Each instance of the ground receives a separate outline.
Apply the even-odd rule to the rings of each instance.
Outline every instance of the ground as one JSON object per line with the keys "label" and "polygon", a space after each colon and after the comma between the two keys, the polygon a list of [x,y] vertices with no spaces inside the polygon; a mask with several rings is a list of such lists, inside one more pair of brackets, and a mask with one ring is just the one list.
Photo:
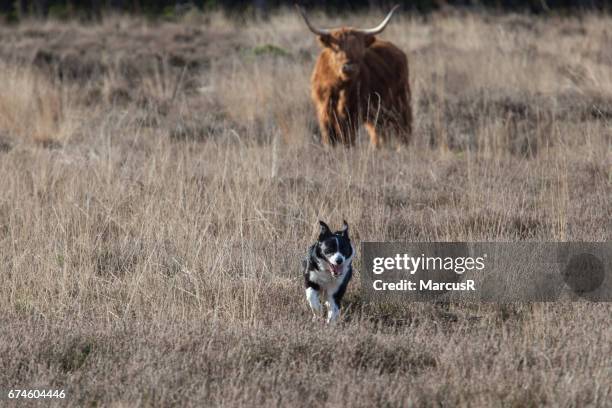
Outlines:
{"label": "ground", "polygon": [[[319,218],[338,228],[346,218],[354,241],[612,241],[612,80],[609,17],[586,15],[574,18],[450,13],[422,17],[403,14],[394,19],[381,37],[394,42],[408,53],[415,120],[414,143],[408,147],[371,150],[363,131],[356,149],[324,149],[318,142],[314,111],[309,100],[309,78],[319,46],[295,13],[286,10],[264,22],[231,20],[219,14],[190,14],[176,21],[157,24],[134,18],[107,15],[101,23],[38,21],[0,27],[0,233],[1,389],[65,389],[67,405],[292,406],[606,406],[612,397],[612,306],[583,302],[531,304],[410,304],[388,307],[366,303],[359,288],[359,258],[341,322],[335,329],[311,322],[302,286],[299,261],[316,236]],[[374,25],[383,12],[333,18],[312,14],[320,25]]]}

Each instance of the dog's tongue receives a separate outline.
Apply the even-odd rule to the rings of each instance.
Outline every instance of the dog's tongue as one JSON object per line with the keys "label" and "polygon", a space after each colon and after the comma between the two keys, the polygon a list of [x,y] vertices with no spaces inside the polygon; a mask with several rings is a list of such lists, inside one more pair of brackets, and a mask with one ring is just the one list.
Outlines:
{"label": "dog's tongue", "polygon": [[338,275],[340,271],[340,267],[341,266],[337,265],[330,264],[331,271],[333,275]]}

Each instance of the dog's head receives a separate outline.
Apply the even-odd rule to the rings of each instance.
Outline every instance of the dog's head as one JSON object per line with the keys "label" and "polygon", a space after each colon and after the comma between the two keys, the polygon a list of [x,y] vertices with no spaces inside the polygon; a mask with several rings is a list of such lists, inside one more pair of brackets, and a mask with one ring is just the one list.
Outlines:
{"label": "dog's head", "polygon": [[343,222],[343,227],[340,231],[332,232],[328,225],[324,221],[319,221],[320,225],[320,231],[315,250],[318,258],[322,260],[323,266],[336,278],[342,276],[346,271],[350,265],[354,254],[354,250],[349,237],[348,226],[346,221]]}

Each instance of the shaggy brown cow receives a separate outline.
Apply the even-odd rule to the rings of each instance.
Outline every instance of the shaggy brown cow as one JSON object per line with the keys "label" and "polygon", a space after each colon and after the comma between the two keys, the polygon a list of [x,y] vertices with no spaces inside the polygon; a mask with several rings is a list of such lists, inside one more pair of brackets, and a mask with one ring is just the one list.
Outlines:
{"label": "shaggy brown cow", "polygon": [[323,49],[318,58],[311,79],[311,94],[317,113],[323,143],[333,145],[340,142],[347,146],[354,145],[359,124],[364,123],[373,146],[377,147],[382,144],[387,133],[395,133],[403,142],[408,143],[410,139],[412,120],[410,101],[409,74],[406,54],[390,42],[378,39],[374,36],[383,31],[398,6],[394,7],[377,27],[370,29],[357,29],[344,27],[332,30],[315,28],[309,21],[303,9],[296,5],[310,30],[317,35]]}

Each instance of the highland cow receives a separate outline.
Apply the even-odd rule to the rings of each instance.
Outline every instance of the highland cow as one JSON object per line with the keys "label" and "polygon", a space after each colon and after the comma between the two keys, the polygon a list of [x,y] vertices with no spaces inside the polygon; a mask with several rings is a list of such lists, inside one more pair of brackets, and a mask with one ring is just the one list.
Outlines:
{"label": "highland cow", "polygon": [[318,36],[319,41],[323,48],[317,60],[311,79],[311,93],[318,119],[322,143],[326,145],[341,143],[348,147],[354,145],[359,125],[364,124],[373,146],[378,147],[389,139],[389,134],[395,134],[402,143],[409,143],[412,127],[412,115],[410,101],[409,72],[406,54],[392,43],[374,37],[384,30],[398,6],[395,6],[378,26],[370,29],[357,29],[346,27],[335,29],[322,29],[313,27],[302,8],[296,6],[309,29]]}

